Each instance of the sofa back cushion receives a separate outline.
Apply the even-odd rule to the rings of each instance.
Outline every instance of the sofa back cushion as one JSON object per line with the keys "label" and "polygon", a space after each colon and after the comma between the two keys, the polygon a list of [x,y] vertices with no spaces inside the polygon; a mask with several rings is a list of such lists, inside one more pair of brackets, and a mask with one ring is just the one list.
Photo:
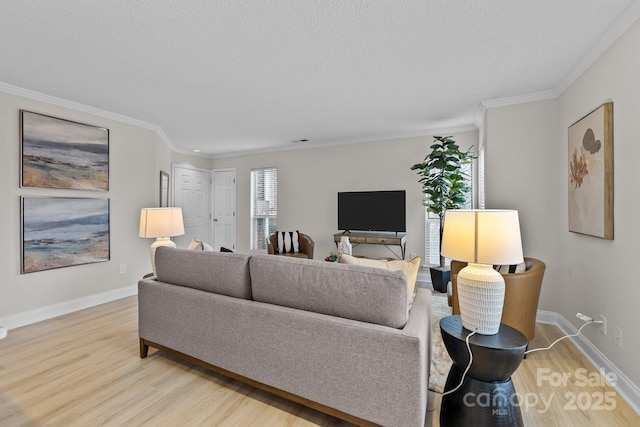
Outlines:
{"label": "sofa back cushion", "polygon": [[346,265],[329,262],[263,255],[253,255],[250,261],[250,271],[253,300],[304,310],[397,328],[403,328],[408,319],[407,277],[404,272],[354,265]]}
{"label": "sofa back cushion", "polygon": [[243,299],[252,299],[249,269],[249,262],[250,256],[241,254],[210,251],[194,251],[164,247],[159,247],[156,252],[156,262],[157,280],[164,282]]}

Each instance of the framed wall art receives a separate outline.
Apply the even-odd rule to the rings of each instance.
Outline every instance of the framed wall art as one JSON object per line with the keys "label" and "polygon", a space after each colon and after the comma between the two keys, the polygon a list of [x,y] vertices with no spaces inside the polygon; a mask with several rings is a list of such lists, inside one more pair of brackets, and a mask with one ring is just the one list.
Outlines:
{"label": "framed wall art", "polygon": [[92,190],[97,191],[109,191],[109,129],[93,126],[22,110],[20,110],[21,168],[21,187]]}
{"label": "framed wall art", "polygon": [[29,273],[58,268],[106,261],[110,260],[110,220],[109,199],[105,198],[34,197],[21,197],[21,273]]}
{"label": "framed wall art", "polygon": [[613,212],[613,102],[604,104],[573,124],[568,128],[569,192],[569,231],[599,237],[605,239],[612,240],[614,235]]}

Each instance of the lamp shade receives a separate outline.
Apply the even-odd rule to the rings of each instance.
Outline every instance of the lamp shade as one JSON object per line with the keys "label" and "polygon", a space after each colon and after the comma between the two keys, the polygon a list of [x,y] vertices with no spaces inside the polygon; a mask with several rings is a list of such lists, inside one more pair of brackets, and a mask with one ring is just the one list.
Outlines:
{"label": "lamp shade", "polygon": [[482,264],[505,265],[519,264],[524,261],[521,241],[518,211],[514,210],[483,210],[448,210],[445,215],[441,252],[444,257],[471,263]]}
{"label": "lamp shade", "polygon": [[178,207],[171,207],[167,208],[144,208],[141,210],[139,231],[139,237],[147,238],[168,237],[176,236],[184,234],[184,227],[182,209]]}

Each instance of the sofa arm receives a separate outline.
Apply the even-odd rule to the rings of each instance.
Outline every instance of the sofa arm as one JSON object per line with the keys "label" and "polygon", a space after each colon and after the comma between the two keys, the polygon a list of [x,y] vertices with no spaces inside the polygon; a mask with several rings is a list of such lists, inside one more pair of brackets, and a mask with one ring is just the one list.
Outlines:
{"label": "sofa arm", "polygon": [[418,337],[427,336],[427,343],[431,342],[430,334],[431,328],[431,293],[426,289],[418,287],[413,304],[409,313],[409,317],[408,321],[403,329],[403,334],[405,335]]}

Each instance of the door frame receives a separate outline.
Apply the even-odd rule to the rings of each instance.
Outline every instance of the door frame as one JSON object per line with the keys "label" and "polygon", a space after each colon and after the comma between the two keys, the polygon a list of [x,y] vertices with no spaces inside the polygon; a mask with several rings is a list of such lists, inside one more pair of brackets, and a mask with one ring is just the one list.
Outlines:
{"label": "door frame", "polygon": [[173,177],[170,181],[170,187],[172,202],[175,207],[176,194],[175,196],[175,180],[176,174],[175,169],[180,168],[187,169],[200,172],[209,173],[209,193],[208,218],[208,224],[209,236],[207,236],[209,242],[212,241],[213,235],[213,225],[212,220],[213,208],[213,202],[212,198],[213,194],[213,179],[212,170],[204,168],[199,168],[187,163],[171,163],[172,178]]}
{"label": "door frame", "polygon": [[234,204],[233,209],[235,213],[234,246],[234,250],[237,249],[237,222],[238,218],[237,201],[237,168],[215,168],[210,170],[211,182],[211,194],[210,198],[211,202],[211,241],[213,242],[215,239],[215,228],[213,222],[213,216],[215,212],[215,196],[214,192],[215,186],[215,172],[234,172]]}

